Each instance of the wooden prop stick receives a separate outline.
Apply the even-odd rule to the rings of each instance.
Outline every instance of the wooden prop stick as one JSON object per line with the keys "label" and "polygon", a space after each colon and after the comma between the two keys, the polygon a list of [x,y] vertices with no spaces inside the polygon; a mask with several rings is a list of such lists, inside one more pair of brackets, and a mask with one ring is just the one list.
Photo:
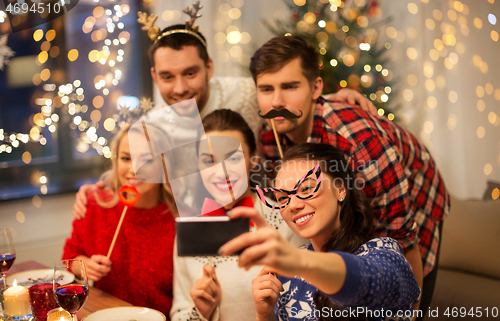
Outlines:
{"label": "wooden prop stick", "polygon": [[141,121],[143,128],[146,140],[147,140],[148,146],[150,153],[150,155],[154,155],[153,147],[152,146],[146,124],[143,117],[142,119],[141,117]]}
{"label": "wooden prop stick", "polygon": [[165,179],[165,183],[169,184],[168,176],[167,172],[167,168],[165,158],[164,153],[162,153],[161,156],[164,172]]}
{"label": "wooden prop stick", "polygon": [[[141,118],[141,121],[145,135],[151,155],[154,155],[154,153],[147,128],[144,118]],[[165,178],[165,182],[168,183],[169,181],[168,179],[167,168],[164,153],[162,153],[161,156],[164,173]]]}
{"label": "wooden prop stick", "polygon": [[[263,201],[259,199],[260,203],[261,212],[262,216],[264,216],[265,218],[264,210],[262,202]],[[278,277],[276,273],[268,273],[273,275],[277,278]],[[259,187],[259,185],[256,185],[257,190]],[[278,143],[279,145],[279,142]]]}
{"label": "wooden prop stick", "polygon": [[[141,118],[141,120],[143,128],[148,145],[150,153],[150,155],[154,155],[154,153],[147,128],[146,124],[143,118]],[[161,153],[161,156],[164,173],[165,178],[165,182],[168,183],[169,181],[168,179],[167,168],[164,153]]]}
{"label": "wooden prop stick", "polygon": [[270,119],[273,131],[277,145],[279,153],[281,158],[283,158],[283,154],[281,146],[279,139],[278,133],[277,133],[274,121],[274,119]]}
{"label": "wooden prop stick", "polygon": [[[122,224],[127,211],[128,207],[133,207],[139,199],[140,198],[140,194],[135,187],[126,186],[122,186],[118,191],[118,195],[122,203],[125,204],[124,208],[122,212],[121,216],[113,237],[110,247],[108,251],[107,258],[110,259],[112,252]],[[133,193],[137,195],[135,198],[129,200],[121,194],[125,192],[129,192]]]}
{"label": "wooden prop stick", "polygon": [[115,243],[118,235],[121,228],[122,223],[126,213],[128,206],[125,206],[122,213],[117,227],[110,247],[108,251],[107,258],[110,259]]}
{"label": "wooden prop stick", "polygon": [[[210,139],[210,136],[207,135],[207,139],[210,153],[211,157],[212,165],[213,167],[215,165],[215,161],[213,152]],[[226,179],[226,182],[230,181],[228,179],[227,172],[224,166],[224,162],[223,160],[221,164],[222,164]],[[209,265],[212,266],[213,266],[213,259],[211,255],[209,258]],[[234,201],[234,195],[231,188],[230,187],[231,196],[233,201]],[[230,182],[229,183],[230,185]]]}
{"label": "wooden prop stick", "polygon": [[[265,218],[264,210],[262,202],[262,199],[261,201],[259,197],[259,199],[260,207],[262,216],[264,216]],[[259,185],[256,185],[256,189],[259,189]]]}

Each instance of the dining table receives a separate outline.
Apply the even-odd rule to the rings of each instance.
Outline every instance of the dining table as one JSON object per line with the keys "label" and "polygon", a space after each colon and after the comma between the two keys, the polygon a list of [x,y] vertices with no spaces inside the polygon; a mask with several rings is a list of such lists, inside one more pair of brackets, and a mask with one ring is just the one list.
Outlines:
{"label": "dining table", "polygon": [[[92,313],[103,309],[115,307],[119,307],[134,306],[127,302],[113,296],[103,291],[93,287],[89,287],[89,295],[87,301],[83,307],[78,311],[77,315],[78,319],[81,319]],[[23,262],[15,263],[11,268],[6,276],[16,273],[30,270],[39,269],[44,269],[48,267],[38,262],[34,261],[25,261]]]}

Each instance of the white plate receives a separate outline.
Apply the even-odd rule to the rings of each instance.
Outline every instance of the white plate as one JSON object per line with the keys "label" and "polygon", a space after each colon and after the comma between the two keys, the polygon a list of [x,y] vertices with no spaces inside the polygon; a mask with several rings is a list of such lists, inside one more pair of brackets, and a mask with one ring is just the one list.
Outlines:
{"label": "white plate", "polygon": [[[44,283],[53,283],[54,269],[37,269],[35,270],[25,271],[13,274],[7,277],[7,284],[11,287],[15,279],[17,280],[17,284],[22,286],[28,287],[35,284]],[[68,271],[60,271],[60,276],[57,282],[61,285],[68,284],[73,282],[75,278],[73,274]]]}
{"label": "white plate", "polygon": [[166,319],[164,314],[156,310],[143,307],[117,307],[113,308],[110,308],[97,311],[85,317],[82,321],[165,321]]}

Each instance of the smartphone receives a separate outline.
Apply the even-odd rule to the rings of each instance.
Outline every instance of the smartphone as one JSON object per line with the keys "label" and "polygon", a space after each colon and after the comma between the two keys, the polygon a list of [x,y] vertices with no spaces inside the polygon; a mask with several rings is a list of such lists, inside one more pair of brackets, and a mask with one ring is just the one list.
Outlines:
{"label": "smartphone", "polygon": [[226,216],[213,216],[211,217],[176,218],[177,251],[179,256],[216,256],[220,247],[230,240],[244,233],[249,232],[250,227],[249,223],[249,219],[245,218],[232,220]]}

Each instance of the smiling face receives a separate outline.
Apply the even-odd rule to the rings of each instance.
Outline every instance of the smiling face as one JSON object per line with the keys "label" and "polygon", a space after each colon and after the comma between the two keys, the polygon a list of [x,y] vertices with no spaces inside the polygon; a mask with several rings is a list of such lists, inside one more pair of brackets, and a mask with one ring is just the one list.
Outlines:
{"label": "smiling face", "polygon": [[118,152],[116,164],[117,170],[116,170],[119,182],[122,186],[126,185],[135,187],[141,196],[135,206],[138,208],[153,208],[159,204],[159,197],[161,184],[157,183],[145,183],[138,179],[135,174],[131,155],[130,146],[132,145],[134,149],[134,155],[141,155],[138,157],[147,159],[141,169],[141,176],[148,177],[153,177],[161,172],[162,165],[159,157],[151,159],[149,149],[147,145],[143,144],[139,144],[129,143],[129,140],[137,139],[137,141],[142,141],[141,134],[134,132],[130,132],[123,136],[118,146]]}
{"label": "smiling face", "polygon": [[[251,155],[242,133],[235,130],[228,130],[226,131],[212,131],[201,137],[202,140],[199,146],[199,161],[198,166],[203,183],[208,192],[213,196],[216,201],[227,209],[231,208],[240,200],[251,194],[248,184],[248,180],[250,176],[250,161]],[[221,163],[223,160],[227,174],[227,178]],[[231,196],[231,190],[236,200],[234,202]],[[217,166],[212,166],[214,160]],[[210,139],[210,144],[206,138]]]}
{"label": "smiling face", "polygon": [[[294,195],[290,200],[288,205],[280,211],[281,216],[293,232],[297,234],[303,238],[310,239],[315,249],[321,249],[327,241],[332,233],[340,225],[339,216],[340,211],[339,198],[345,198],[345,188],[338,189],[334,187],[332,177],[323,173],[320,187],[316,194],[311,198],[307,199],[299,199]],[[311,169],[315,167],[317,162],[310,160],[299,160],[287,161],[278,173],[275,182],[275,187],[287,190],[292,190],[300,179]],[[302,183],[307,187],[315,186],[314,177],[310,177]]]}
{"label": "smiling face", "polygon": [[180,50],[176,50],[169,47],[161,47],[156,50],[154,54],[154,59],[155,65],[151,69],[151,75],[155,83],[158,87],[164,101],[174,109],[176,113],[182,116],[192,116],[197,112],[196,105],[191,102],[184,101],[194,98],[200,112],[207,102],[209,95],[209,89],[208,82],[211,78],[213,74],[213,63],[210,58],[206,64],[200,56],[198,50],[195,46],[184,46]]}
{"label": "smiling face", "polygon": [[273,72],[267,72],[257,75],[256,79],[258,103],[262,114],[266,114],[273,109],[287,109],[294,114],[299,116],[302,111],[302,117],[295,119],[286,119],[282,117],[275,118],[274,121],[277,131],[282,134],[286,134],[290,139],[296,143],[305,142],[311,128],[314,111],[315,102],[321,94],[323,85],[322,81],[319,77],[311,84],[302,72],[301,62],[300,58],[296,58],[284,65],[280,70]]}

